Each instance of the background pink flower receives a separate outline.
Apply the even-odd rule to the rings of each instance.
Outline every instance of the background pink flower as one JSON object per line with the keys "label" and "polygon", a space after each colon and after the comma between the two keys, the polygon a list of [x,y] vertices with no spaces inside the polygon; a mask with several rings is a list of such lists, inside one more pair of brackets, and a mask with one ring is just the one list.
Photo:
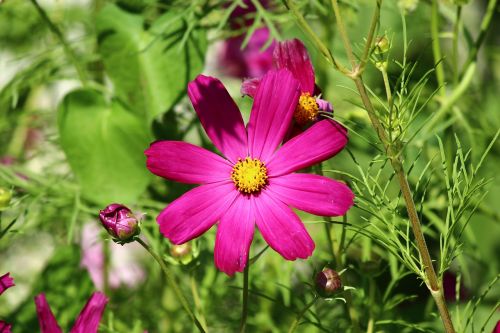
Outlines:
{"label": "background pink flower", "polygon": [[256,224],[266,242],[286,259],[307,258],[312,254],[315,244],[292,207],[317,215],[334,216],[343,215],[353,204],[353,193],[346,185],[326,177],[293,172],[330,158],[339,152],[347,142],[346,129],[334,121],[326,120],[320,121],[301,134],[293,138],[278,149],[290,125],[300,92],[300,84],[287,69],[268,72],[263,78],[256,92],[248,125],[245,127],[241,114],[221,82],[217,79],[200,75],[188,85],[188,94],[207,134],[224,157],[188,143],[175,141],[159,141],[152,144],[146,152],[148,169],[155,174],[178,182],[202,184],[171,203],[157,218],[162,234],[176,244],[181,244],[201,235],[219,221],[214,252],[216,267],[230,275],[245,268]]}
{"label": "background pink flower", "polygon": [[145,273],[138,261],[140,255],[143,251],[139,245],[134,243],[127,244],[127,246],[122,246],[112,242],[103,242],[101,235],[101,229],[97,223],[89,223],[83,226],[81,243],[82,253],[81,266],[87,269],[92,280],[97,289],[103,290],[104,286],[104,250],[103,246],[110,246],[110,255],[109,286],[114,289],[119,287],[123,284],[129,287],[133,287],[142,282],[145,278]]}

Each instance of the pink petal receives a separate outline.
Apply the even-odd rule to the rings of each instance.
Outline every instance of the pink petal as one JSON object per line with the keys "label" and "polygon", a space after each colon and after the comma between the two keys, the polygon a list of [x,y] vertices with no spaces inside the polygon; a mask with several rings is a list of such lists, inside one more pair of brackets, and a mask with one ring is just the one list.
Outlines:
{"label": "pink petal", "polygon": [[52,312],[44,294],[43,293],[35,297],[35,302],[38,319],[41,333],[63,333],[57,322]]}
{"label": "pink petal", "polygon": [[235,185],[231,182],[218,183],[202,185],[191,190],[175,200],[161,212],[157,219],[161,233],[175,244],[181,244],[199,236],[209,229],[214,224],[218,221],[223,214],[231,205],[239,192],[236,190]]}
{"label": "pink petal", "polygon": [[304,132],[294,137],[288,141],[281,147],[267,164],[268,174],[272,177],[284,175],[326,160],[337,154],[348,143],[347,130],[337,122],[330,120],[322,120],[312,126]]}
{"label": "pink petal", "polygon": [[285,68],[291,71],[293,75],[300,83],[301,92],[308,92],[313,96],[315,84],[315,76],[314,69],[309,57],[307,50],[302,42],[298,39],[294,39],[278,43],[273,55],[275,62],[277,68]]}
{"label": "pink petal", "polygon": [[0,333],[11,333],[12,325],[5,322],[1,320],[0,321]]}
{"label": "pink petal", "polygon": [[0,295],[6,290],[11,287],[15,285],[14,282],[13,278],[9,276],[10,274],[9,272],[1,276],[0,277]]}
{"label": "pink petal", "polygon": [[289,174],[269,179],[270,183],[267,189],[277,198],[289,205],[300,210],[313,214],[323,216],[339,216],[344,215],[353,204],[354,195],[347,185],[323,176],[308,174]]}
{"label": "pink petal", "polygon": [[108,300],[104,294],[99,292],[94,292],[80,313],[70,333],[97,333],[99,324],[100,321]]}
{"label": "pink petal", "polygon": [[257,225],[263,237],[270,246],[288,260],[294,260],[298,258],[308,258],[313,252],[315,245],[300,219],[292,210],[279,200],[273,197],[272,193],[263,190],[258,197],[254,197],[255,215]]}
{"label": "pink petal", "polygon": [[216,182],[230,179],[231,172],[232,168],[230,162],[215,154],[205,149],[185,142],[175,141],[159,141],[153,143],[145,152],[147,159],[147,168],[153,173],[164,178],[180,182],[200,184]]}
{"label": "pink petal", "polygon": [[247,156],[247,137],[245,128],[241,114],[237,106],[221,82],[217,79],[210,77],[199,75],[196,79],[188,84],[188,94],[195,110],[208,136],[219,150],[229,159],[233,162],[236,162],[238,158]]}
{"label": "pink petal", "polygon": [[242,272],[246,266],[249,250],[254,234],[254,227],[255,223],[249,196],[239,195],[232,205],[222,217],[218,225],[214,253],[215,264],[218,269],[232,276],[235,272]]}
{"label": "pink petal", "polygon": [[274,70],[268,72],[263,78],[258,88],[254,101],[248,125],[248,139],[250,156],[254,158],[258,158],[265,162],[270,158],[282,140],[287,130],[291,123],[291,119],[298,101],[299,93],[299,84],[288,70]]}
{"label": "pink petal", "polygon": [[243,82],[240,90],[242,95],[247,95],[253,98],[255,97],[257,90],[261,80],[261,78],[252,78],[250,79],[245,79]]}

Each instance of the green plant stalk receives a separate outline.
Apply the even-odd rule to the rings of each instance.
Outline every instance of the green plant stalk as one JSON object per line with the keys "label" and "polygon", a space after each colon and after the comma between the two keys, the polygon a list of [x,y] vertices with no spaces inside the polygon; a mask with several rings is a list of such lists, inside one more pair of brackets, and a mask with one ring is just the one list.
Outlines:
{"label": "green plant stalk", "polygon": [[496,8],[497,0],[489,0],[485,15],[482,20],[481,25],[480,32],[476,40],[472,49],[469,53],[469,55],[463,67],[464,71],[460,77],[462,77],[467,70],[470,65],[474,62],[476,62],[476,58],[479,50],[486,37],[486,34],[490,25],[492,18]]}
{"label": "green plant stalk", "polygon": [[294,321],[288,331],[288,333],[292,333],[296,330],[300,323],[300,321],[304,315],[316,302],[318,298],[318,297],[316,294],[312,301],[307,304],[297,315]]}
{"label": "green plant stalk", "polygon": [[380,16],[380,11],[382,3],[382,0],[377,0],[375,9],[373,13],[369,30],[368,35],[360,63],[360,72],[363,72],[364,70],[372,50],[372,45],[375,34],[375,31],[377,28]]}
{"label": "green plant stalk", "polygon": [[198,289],[194,275],[194,273],[190,274],[190,283],[191,291],[197,313],[200,319],[199,319],[205,330],[207,330],[207,323],[205,317],[203,313],[203,307],[200,298],[199,294]]}
{"label": "green plant stalk", "polygon": [[349,70],[342,65],[335,59],[333,55],[330,51],[314,32],[298,9],[295,5],[291,0],[283,0],[285,5],[294,15],[300,28],[310,37],[318,50],[322,53],[326,60],[332,64],[336,69],[345,74],[349,73]]}
{"label": "green plant stalk", "polygon": [[455,20],[454,25],[452,45],[453,55],[452,63],[453,65],[453,81],[455,87],[458,83],[459,72],[458,65],[458,43],[459,35],[461,30],[462,22],[462,5],[457,5],[456,17]]}
{"label": "green plant stalk", "polygon": [[84,87],[87,83],[88,78],[84,69],[81,65],[76,55],[65,39],[62,33],[58,28],[51,20],[48,16],[44,9],[40,6],[36,0],[30,0],[33,5],[42,19],[59,41],[63,47],[64,50],[70,61],[76,69],[78,76]]}
{"label": "green plant stalk", "polygon": [[171,273],[162,258],[157,254],[141,239],[137,236],[136,240],[140,245],[144,247],[149,254],[155,259],[160,266],[166,278],[168,283],[173,290],[185,311],[194,323],[200,332],[205,333],[206,331],[201,324],[190,308],[188,303],[179,286]]}
{"label": "green plant stalk", "polygon": [[438,85],[439,93],[443,99],[446,97],[446,92],[444,88],[445,78],[443,66],[442,61],[442,55],[439,36],[439,5],[437,0],[432,0],[431,9],[431,28],[432,42],[432,46],[435,68],[436,77]]}
{"label": "green plant stalk", "polygon": [[247,258],[247,264],[245,267],[243,275],[242,306],[242,310],[240,326],[239,331],[240,333],[244,333],[246,329],[246,322],[248,315],[248,309],[249,287],[249,272],[250,262],[248,256]]}
{"label": "green plant stalk", "polygon": [[[369,117],[373,127],[376,132],[386,151],[386,156],[391,160],[391,165],[395,171],[408,213],[410,222],[419,252],[423,262],[425,271],[426,283],[431,292],[439,311],[446,332],[451,333],[455,332],[442,292],[437,275],[436,275],[423,233],[421,225],[408,181],[405,174],[402,161],[400,155],[394,148],[392,143],[388,141],[385,131],[377,116],[364,85],[358,65],[354,63],[352,72],[348,76],[353,79]],[[338,0],[332,0],[332,4],[340,33],[351,63],[354,57],[348,36],[345,29],[338,5]],[[301,16],[304,22],[303,16],[297,11],[293,14]],[[308,35],[314,35],[313,31],[310,29]],[[287,4],[291,2],[290,0],[284,0]]]}

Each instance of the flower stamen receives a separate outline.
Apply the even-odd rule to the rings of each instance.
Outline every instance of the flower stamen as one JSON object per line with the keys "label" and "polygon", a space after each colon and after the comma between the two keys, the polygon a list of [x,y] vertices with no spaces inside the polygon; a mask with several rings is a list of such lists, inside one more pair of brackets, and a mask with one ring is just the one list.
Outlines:
{"label": "flower stamen", "polygon": [[249,157],[247,157],[244,159],[239,158],[237,163],[233,167],[231,174],[231,178],[239,191],[246,194],[251,194],[258,193],[267,183],[268,178],[267,174],[267,170],[263,162],[256,158],[253,159]]}
{"label": "flower stamen", "polygon": [[319,106],[315,98],[311,94],[306,92],[307,93],[302,93],[300,97],[299,96],[299,101],[294,113],[294,118],[296,122],[300,125],[305,125],[313,121],[317,118],[319,110]]}

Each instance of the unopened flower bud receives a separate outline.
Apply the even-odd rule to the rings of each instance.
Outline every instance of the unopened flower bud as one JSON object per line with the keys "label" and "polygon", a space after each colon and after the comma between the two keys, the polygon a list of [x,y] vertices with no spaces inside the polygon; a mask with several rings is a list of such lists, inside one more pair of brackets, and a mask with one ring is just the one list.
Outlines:
{"label": "unopened flower bud", "polygon": [[11,191],[0,187],[0,211],[8,207],[9,204],[12,197],[12,195]]}
{"label": "unopened flower bud", "polygon": [[385,53],[389,50],[390,46],[390,43],[386,36],[380,36],[382,37],[378,37],[375,42],[375,50],[374,50],[376,54],[381,54]]}
{"label": "unopened flower bud", "polygon": [[133,240],[133,237],[140,233],[140,217],[136,216],[129,208],[123,205],[114,203],[115,204],[108,205],[105,209],[100,211],[99,216],[102,224],[113,238],[118,242],[124,243]]}
{"label": "unopened flower bud", "polygon": [[342,283],[340,277],[338,273],[332,269],[328,268],[324,268],[323,270],[316,275],[316,286],[319,292],[328,295],[333,293],[341,288],[342,288]]}

